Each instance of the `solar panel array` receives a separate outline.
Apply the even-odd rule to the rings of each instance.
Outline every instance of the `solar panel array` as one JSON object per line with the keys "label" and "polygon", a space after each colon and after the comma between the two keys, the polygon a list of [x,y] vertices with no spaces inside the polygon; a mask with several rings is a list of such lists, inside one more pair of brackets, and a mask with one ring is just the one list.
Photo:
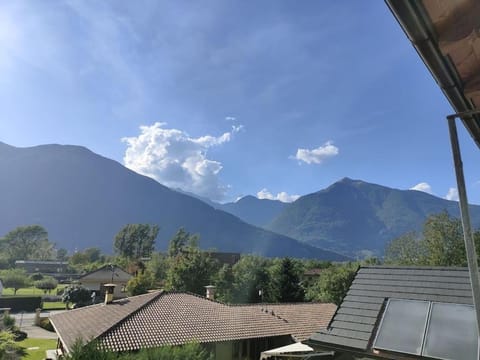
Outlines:
{"label": "solar panel array", "polygon": [[389,299],[375,339],[374,348],[377,349],[410,354],[438,359],[451,360],[459,359],[470,360],[478,359],[478,333],[475,318],[475,312],[473,306],[463,304],[445,303],[399,299]]}

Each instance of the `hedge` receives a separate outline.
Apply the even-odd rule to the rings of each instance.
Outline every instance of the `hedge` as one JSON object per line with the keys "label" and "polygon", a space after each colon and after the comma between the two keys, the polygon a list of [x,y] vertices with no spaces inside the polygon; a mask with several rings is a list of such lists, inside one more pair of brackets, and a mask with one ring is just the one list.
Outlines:
{"label": "hedge", "polygon": [[0,297],[0,308],[10,308],[12,312],[19,312],[23,311],[28,312],[35,312],[36,308],[41,308],[42,298],[39,296],[16,296],[14,297]]}

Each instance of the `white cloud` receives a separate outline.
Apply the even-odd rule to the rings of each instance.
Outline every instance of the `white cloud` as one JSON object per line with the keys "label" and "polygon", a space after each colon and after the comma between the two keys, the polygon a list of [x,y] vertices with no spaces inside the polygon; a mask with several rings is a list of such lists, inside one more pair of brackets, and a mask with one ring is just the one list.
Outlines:
{"label": "white cloud", "polygon": [[453,201],[458,201],[459,199],[458,191],[457,188],[449,188],[449,189],[445,197],[445,199]]}
{"label": "white cloud", "polygon": [[264,188],[257,193],[257,198],[261,199],[278,200],[282,202],[292,202],[296,200],[301,196],[299,195],[290,195],[285,192],[281,192],[276,195],[273,195],[268,189]]}
{"label": "white cloud", "polygon": [[157,122],[150,126],[141,126],[139,135],[135,137],[126,137],[121,140],[127,144],[124,160],[125,166],[139,173],[153,178],[163,184],[172,188],[177,188],[216,200],[221,200],[229,187],[219,183],[218,176],[222,168],[222,163],[209,159],[207,155],[208,149],[231,141],[233,134],[241,130],[242,126],[233,126],[231,132],[226,132],[218,137],[207,135],[196,138],[191,137],[183,131],[176,129],[167,129],[165,123]]}
{"label": "white cloud", "polygon": [[431,186],[426,182],[422,182],[410,188],[410,190],[415,190],[424,192],[429,194],[433,194]]}
{"label": "white cloud", "polygon": [[236,117],[232,116],[228,116],[224,118],[226,119],[224,120],[231,121],[236,121]]}
{"label": "white cloud", "polygon": [[297,149],[296,155],[293,158],[308,164],[321,164],[325,159],[333,157],[338,155],[339,151],[338,147],[334,146],[332,141],[328,141],[323,145],[311,150],[307,149],[303,149],[301,148]]}

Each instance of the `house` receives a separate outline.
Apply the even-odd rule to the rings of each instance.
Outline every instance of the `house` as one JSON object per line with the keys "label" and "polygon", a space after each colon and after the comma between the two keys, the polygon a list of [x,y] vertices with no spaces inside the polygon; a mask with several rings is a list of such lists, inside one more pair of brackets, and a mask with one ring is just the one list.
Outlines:
{"label": "house", "polygon": [[59,274],[62,274],[66,273],[68,266],[68,262],[62,261],[56,261],[46,260],[42,261],[38,260],[15,260],[15,268],[23,269],[29,274],[37,273],[41,273],[46,275],[55,276]]}
{"label": "house", "polygon": [[468,268],[372,266],[359,269],[346,295],[327,328],[321,329],[312,335],[305,343],[317,350],[334,350],[336,359],[430,359],[461,360],[478,359],[478,337]]}
{"label": "house", "polygon": [[337,307],[333,304],[307,303],[285,304],[228,305],[196,295],[187,293],[156,291],[148,294],[117,300],[106,305],[100,304],[52,315],[50,320],[59,337],[59,346],[62,351],[68,353],[76,339],[81,338],[85,340],[95,339],[108,349],[120,352],[133,351],[150,347],[159,347],[167,345],[180,345],[192,342],[197,342],[202,344],[215,354],[215,358],[220,360],[253,359],[258,360],[262,351],[304,340],[316,329],[326,327]]}
{"label": "house", "polygon": [[127,296],[125,288],[127,283],[133,276],[118,266],[116,265],[105,265],[105,266],[85,274],[78,279],[79,283],[88,289],[96,292],[97,296],[103,296],[105,291],[104,284],[115,284],[114,298],[123,298]]}
{"label": "house", "polygon": [[317,282],[321,275],[321,273],[325,270],[321,268],[313,268],[307,270],[303,273],[302,280],[302,284],[306,287],[308,287],[312,285],[316,282]]}

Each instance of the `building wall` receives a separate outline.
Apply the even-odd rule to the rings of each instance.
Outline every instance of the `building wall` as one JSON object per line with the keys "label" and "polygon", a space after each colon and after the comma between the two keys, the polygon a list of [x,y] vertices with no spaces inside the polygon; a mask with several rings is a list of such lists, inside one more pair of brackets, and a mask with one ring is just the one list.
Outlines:
{"label": "building wall", "polygon": [[218,360],[233,360],[232,355],[233,347],[233,343],[232,341],[229,341],[225,342],[215,343],[215,359]]}
{"label": "building wall", "polygon": [[[86,288],[92,291],[96,291],[96,296],[103,296],[105,291],[105,290],[103,286],[107,282],[91,281],[82,281],[81,284]],[[123,291],[126,285],[126,282],[123,283],[119,282],[115,282],[113,283],[117,285],[114,290],[114,297],[115,299],[127,297],[129,295],[124,291]],[[109,284],[111,282],[109,281],[108,281]]]}

